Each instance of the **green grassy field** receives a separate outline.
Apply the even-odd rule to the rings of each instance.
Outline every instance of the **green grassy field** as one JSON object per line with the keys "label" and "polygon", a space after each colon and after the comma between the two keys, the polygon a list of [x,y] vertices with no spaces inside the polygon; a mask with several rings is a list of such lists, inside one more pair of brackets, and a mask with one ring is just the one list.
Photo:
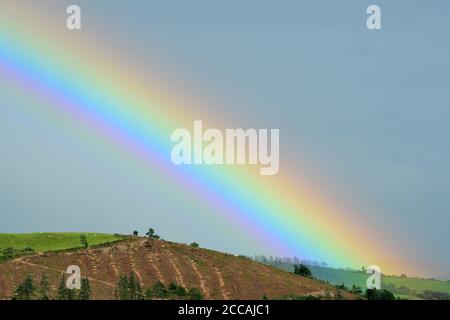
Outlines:
{"label": "green grassy field", "polygon": [[[382,275],[382,287],[387,289],[392,292],[397,296],[401,298],[412,298],[417,299],[422,292],[426,290],[450,294],[450,282],[437,280],[413,278],[388,276]],[[369,275],[361,271],[355,271],[320,267],[312,266],[308,266],[316,279],[327,281],[332,284],[337,285],[344,284],[348,289],[355,285],[362,288],[366,288],[366,282]],[[288,264],[278,264],[274,266],[289,272],[293,272],[293,266]]]}
{"label": "green grassy field", "polygon": [[0,234],[0,250],[9,247],[20,250],[29,247],[38,252],[52,251],[69,249],[73,248],[82,247],[80,240],[80,235],[84,234],[88,240],[89,246],[96,245],[118,240],[119,238],[111,234],[93,233],[29,233],[27,234]]}
{"label": "green grassy field", "polygon": [[[421,292],[425,290],[429,290],[450,293],[450,282],[435,280],[388,276],[382,275],[382,282],[387,288],[390,284],[399,287],[403,286],[413,290]],[[311,267],[312,273],[318,278],[326,280],[334,284],[343,283],[347,286],[351,286],[355,284],[365,288],[366,282],[368,275],[365,273],[357,271],[353,271],[316,267]]]}

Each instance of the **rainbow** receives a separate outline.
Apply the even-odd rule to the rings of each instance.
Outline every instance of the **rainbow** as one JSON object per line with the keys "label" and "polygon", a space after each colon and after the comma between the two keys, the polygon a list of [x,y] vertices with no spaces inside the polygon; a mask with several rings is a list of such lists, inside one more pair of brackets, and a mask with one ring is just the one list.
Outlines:
{"label": "rainbow", "polygon": [[[137,73],[130,74],[126,63],[120,62],[109,54],[85,33],[69,37],[65,28],[51,28],[36,11],[9,5],[0,12],[0,77],[22,90],[33,99],[59,111],[87,127],[100,136],[157,169],[163,178],[171,180],[209,205],[216,212],[277,253],[327,262],[336,267],[359,267],[363,265],[378,264],[382,269],[392,271],[405,269],[390,260],[392,250],[371,227],[366,228],[362,223],[341,221],[338,208],[328,208],[325,201],[319,197],[311,196],[285,173],[272,177],[260,177],[252,167],[202,166],[174,166],[170,160],[171,147],[170,132],[179,127],[189,127],[193,120],[187,111],[194,102],[180,103],[160,94],[158,81],[148,82]],[[204,122],[211,126],[220,127],[214,119],[221,115],[205,115]],[[32,33],[17,21],[26,21],[32,26]],[[281,154],[281,167],[285,160]],[[35,13],[32,17],[26,11]]]}

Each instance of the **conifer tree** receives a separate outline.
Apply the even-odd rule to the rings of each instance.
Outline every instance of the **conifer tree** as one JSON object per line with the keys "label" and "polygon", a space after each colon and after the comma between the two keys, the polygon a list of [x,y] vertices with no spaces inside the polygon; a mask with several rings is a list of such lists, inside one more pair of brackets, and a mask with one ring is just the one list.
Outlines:
{"label": "conifer tree", "polygon": [[129,282],[128,280],[129,286],[130,300],[142,300],[143,298],[143,296],[141,286],[136,277],[134,273],[130,273]]}
{"label": "conifer tree", "polygon": [[70,289],[66,287],[66,281],[65,276],[63,273],[62,275],[58,289],[57,295],[57,299],[60,300],[75,300],[76,296],[75,295],[75,291]]}
{"label": "conifer tree", "polygon": [[121,300],[128,300],[130,299],[129,290],[129,281],[127,276],[121,275],[120,274],[116,288],[116,299]]}
{"label": "conifer tree", "polygon": [[28,275],[22,283],[18,285],[14,292],[14,294],[13,299],[18,300],[32,300],[34,294],[36,290],[36,288],[33,283],[33,279],[32,279],[31,275]]}
{"label": "conifer tree", "polygon": [[89,300],[91,296],[91,291],[90,284],[88,278],[82,278],[81,280],[81,284],[80,291],[78,295],[78,300]]}
{"label": "conifer tree", "polygon": [[41,279],[39,293],[40,293],[39,298],[41,300],[49,300],[50,298],[50,294],[49,296],[50,290],[50,286],[47,275],[45,274],[43,274]]}

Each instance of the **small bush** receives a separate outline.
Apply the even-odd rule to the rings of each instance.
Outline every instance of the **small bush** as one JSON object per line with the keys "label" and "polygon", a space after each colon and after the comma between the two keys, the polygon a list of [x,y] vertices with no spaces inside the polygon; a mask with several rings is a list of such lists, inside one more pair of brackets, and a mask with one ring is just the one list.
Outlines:
{"label": "small bush", "polygon": [[395,300],[395,296],[389,291],[385,289],[378,289],[380,290],[374,289],[367,289],[365,295],[368,300]]}
{"label": "small bush", "polygon": [[302,264],[298,265],[294,265],[294,274],[306,277],[312,278],[312,273],[310,269],[306,266]]}
{"label": "small bush", "polygon": [[204,298],[202,293],[199,289],[195,288],[192,288],[188,291],[187,295],[189,300],[203,300],[203,298]]}

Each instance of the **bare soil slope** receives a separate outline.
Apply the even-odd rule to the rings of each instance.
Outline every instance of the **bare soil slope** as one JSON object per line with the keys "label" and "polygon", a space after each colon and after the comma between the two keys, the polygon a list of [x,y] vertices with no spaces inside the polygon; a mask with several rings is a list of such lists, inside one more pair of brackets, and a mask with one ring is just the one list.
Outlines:
{"label": "bare soil slope", "polygon": [[[114,299],[115,288],[119,275],[134,272],[144,289],[148,288],[158,281],[168,284],[174,282],[188,289],[195,287],[201,290],[206,299],[260,299],[265,295],[270,298],[275,298],[290,294],[336,297],[338,290],[327,284],[311,279],[295,275],[243,258],[210,250],[159,240],[151,240],[140,238],[131,239],[101,247],[82,250],[33,255],[20,258],[0,264],[0,299],[10,298],[15,287],[30,273],[38,284],[44,272],[47,275],[55,293],[63,272],[69,265],[80,266],[82,277],[89,277],[94,299]],[[355,297],[341,290],[342,299],[350,299]]]}

